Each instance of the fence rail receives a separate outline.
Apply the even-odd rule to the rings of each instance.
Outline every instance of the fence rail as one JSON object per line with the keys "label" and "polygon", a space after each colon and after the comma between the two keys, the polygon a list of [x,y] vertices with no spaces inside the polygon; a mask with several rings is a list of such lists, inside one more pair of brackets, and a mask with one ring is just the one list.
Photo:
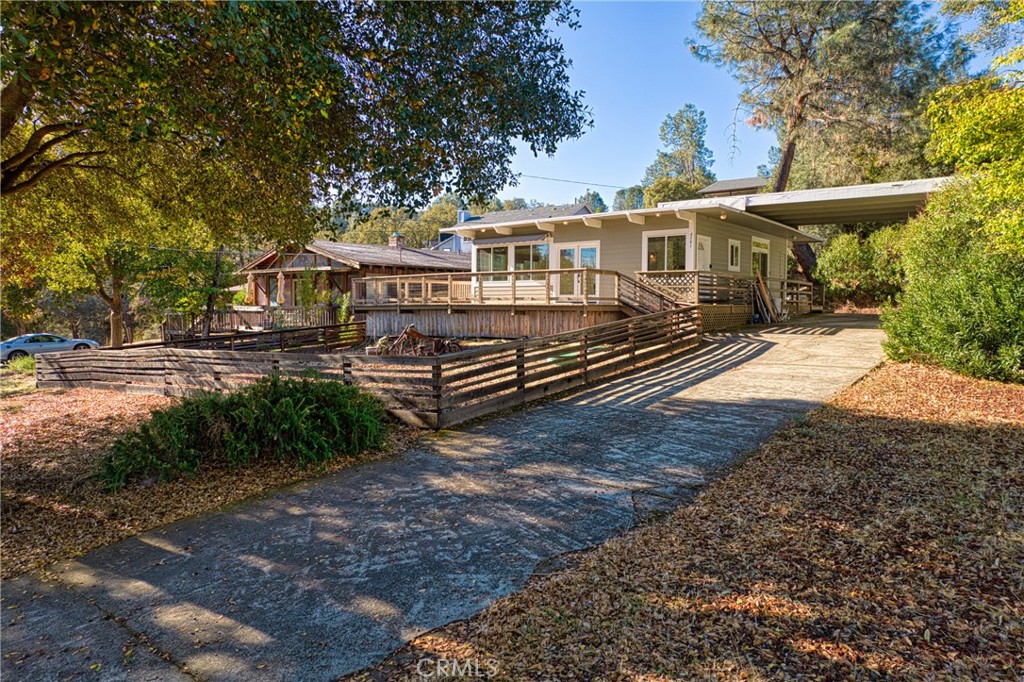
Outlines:
{"label": "fence rail", "polygon": [[[125,349],[138,349],[162,347],[207,350],[272,351],[295,352],[320,350],[327,352],[348,348],[365,340],[365,321],[355,320],[341,324],[337,324],[267,331],[216,335],[203,338],[182,338],[163,341],[146,342],[130,345]],[[108,352],[119,349],[105,347],[100,350]]]}
{"label": "fence rail", "polygon": [[[257,309],[229,310],[217,310],[211,315],[209,329],[210,333],[220,333],[242,331],[261,331],[274,329],[304,327],[322,327],[338,324],[337,308],[333,306],[295,307],[271,307],[267,308],[252,306]],[[193,338],[202,334],[204,316],[185,313],[167,312],[162,325],[162,333],[165,340],[177,338]]]}
{"label": "fence rail", "polygon": [[361,386],[382,398],[392,414],[406,423],[425,428],[442,428],[634,369],[683,352],[699,344],[701,332],[700,310],[696,307],[685,307],[534,339],[524,339],[473,350],[432,357],[408,357],[217,350],[198,350],[163,346],[112,351],[81,351],[40,355],[37,360],[37,384],[41,387],[85,387],[180,396],[198,390],[235,390],[272,373],[296,377],[313,370],[323,377]]}

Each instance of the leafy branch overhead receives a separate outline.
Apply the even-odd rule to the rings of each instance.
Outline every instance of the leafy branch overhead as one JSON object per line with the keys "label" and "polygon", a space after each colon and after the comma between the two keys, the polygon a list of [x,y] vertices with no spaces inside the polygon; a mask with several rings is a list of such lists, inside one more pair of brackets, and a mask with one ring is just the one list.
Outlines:
{"label": "leafy branch overhead", "polygon": [[[591,122],[580,93],[569,89],[568,61],[552,29],[557,24],[575,26],[576,12],[567,1],[536,3],[58,3],[4,2],[3,90],[0,105],[3,147],[3,193],[27,192],[58,171],[101,167],[112,144],[167,143],[197,149],[211,159],[230,160],[254,176],[309,185],[321,197],[332,191],[396,204],[421,203],[439,190],[454,188],[467,195],[487,194],[514,180],[509,167],[515,137],[522,140],[536,153],[552,154],[562,140],[579,136]],[[30,129],[15,142],[14,130]]]}

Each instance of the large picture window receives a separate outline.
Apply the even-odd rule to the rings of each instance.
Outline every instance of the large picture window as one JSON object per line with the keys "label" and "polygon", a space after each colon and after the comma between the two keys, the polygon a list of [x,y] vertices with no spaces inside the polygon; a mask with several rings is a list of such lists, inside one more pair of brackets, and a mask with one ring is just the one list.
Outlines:
{"label": "large picture window", "polygon": [[666,233],[645,233],[644,237],[645,251],[645,258],[644,271],[664,271],[687,270],[687,248],[688,232],[668,232]]}
{"label": "large picture window", "polygon": [[[513,269],[518,273],[519,271],[546,270],[549,266],[549,244],[533,244],[529,245],[514,246]],[[516,274],[517,280],[529,280],[542,281],[546,278],[544,274]]]}
{"label": "large picture window", "polygon": [[[496,246],[494,247],[480,247],[476,249],[477,257],[477,272],[500,272],[509,270],[508,263],[509,246]],[[493,281],[507,279],[506,275],[499,275],[485,278],[488,281]]]}

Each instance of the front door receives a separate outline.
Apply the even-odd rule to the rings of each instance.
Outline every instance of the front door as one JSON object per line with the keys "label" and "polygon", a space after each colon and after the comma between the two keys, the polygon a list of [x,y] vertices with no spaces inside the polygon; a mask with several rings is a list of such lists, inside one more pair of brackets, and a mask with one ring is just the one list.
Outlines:
{"label": "front door", "polygon": [[696,269],[702,271],[706,271],[711,269],[711,236],[699,235],[696,238]]}
{"label": "front door", "polygon": [[[594,243],[580,243],[576,244],[564,244],[556,245],[556,256],[555,261],[558,269],[566,270],[598,267],[598,245]],[[556,295],[568,297],[581,296],[585,288],[589,296],[596,293],[597,275],[585,276],[581,273],[562,273],[555,276],[554,289]]]}

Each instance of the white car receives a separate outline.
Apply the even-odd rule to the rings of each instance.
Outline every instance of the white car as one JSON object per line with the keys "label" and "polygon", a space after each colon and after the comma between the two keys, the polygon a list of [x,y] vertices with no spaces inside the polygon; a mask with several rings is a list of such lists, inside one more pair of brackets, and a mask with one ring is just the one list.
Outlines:
{"label": "white car", "polygon": [[96,341],[85,339],[73,339],[51,334],[29,334],[5,340],[0,346],[0,363],[20,357],[33,356],[42,353],[100,348],[100,344]]}

